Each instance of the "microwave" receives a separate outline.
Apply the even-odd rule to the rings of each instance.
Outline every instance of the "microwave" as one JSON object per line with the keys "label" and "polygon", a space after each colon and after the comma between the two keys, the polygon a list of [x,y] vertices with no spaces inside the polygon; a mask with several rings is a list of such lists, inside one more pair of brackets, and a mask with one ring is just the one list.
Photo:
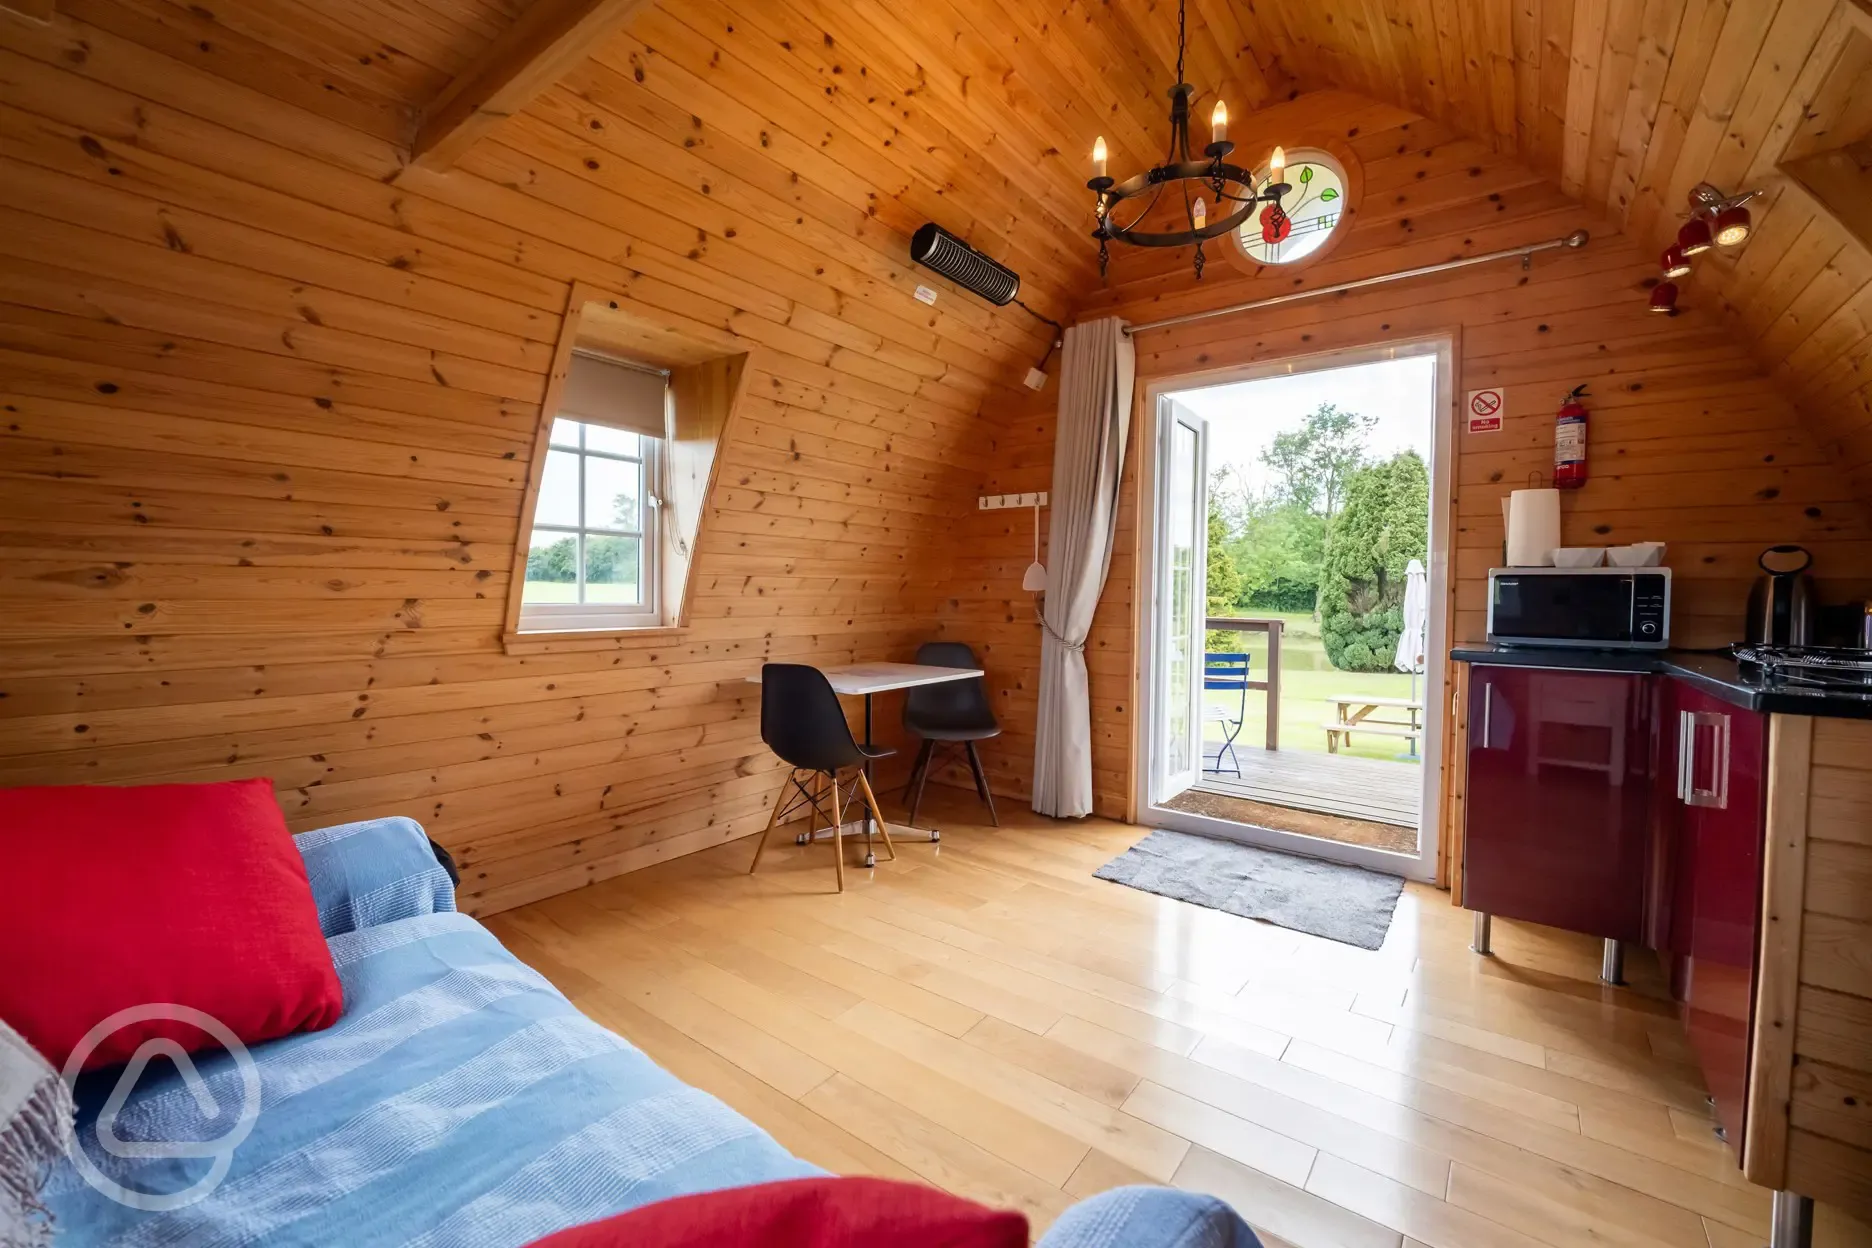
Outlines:
{"label": "microwave", "polygon": [[1492,568],[1488,574],[1487,641],[1501,645],[1580,648],[1663,649],[1669,645],[1671,610],[1671,571],[1665,567],[1568,569],[1553,567]]}

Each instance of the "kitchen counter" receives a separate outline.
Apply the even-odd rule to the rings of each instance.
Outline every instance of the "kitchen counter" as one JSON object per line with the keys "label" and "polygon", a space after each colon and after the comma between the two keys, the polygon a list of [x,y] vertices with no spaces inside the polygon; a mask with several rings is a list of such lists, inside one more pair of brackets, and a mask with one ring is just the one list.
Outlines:
{"label": "kitchen counter", "polygon": [[1487,665],[1672,676],[1728,704],[1764,713],[1863,719],[1872,719],[1872,687],[1863,691],[1801,686],[1766,679],[1758,672],[1745,669],[1726,653],[1667,650],[1650,652],[1533,647],[1477,643],[1455,646],[1449,655],[1454,661]]}

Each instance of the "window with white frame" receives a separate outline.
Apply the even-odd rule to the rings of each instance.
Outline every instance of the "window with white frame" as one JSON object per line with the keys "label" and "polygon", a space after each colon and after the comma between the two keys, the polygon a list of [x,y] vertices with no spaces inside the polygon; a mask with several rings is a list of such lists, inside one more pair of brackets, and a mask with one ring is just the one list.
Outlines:
{"label": "window with white frame", "polygon": [[520,618],[521,631],[613,629],[659,624],[659,472],[668,416],[668,381],[664,373],[614,359],[576,353],[550,431],[530,526]]}

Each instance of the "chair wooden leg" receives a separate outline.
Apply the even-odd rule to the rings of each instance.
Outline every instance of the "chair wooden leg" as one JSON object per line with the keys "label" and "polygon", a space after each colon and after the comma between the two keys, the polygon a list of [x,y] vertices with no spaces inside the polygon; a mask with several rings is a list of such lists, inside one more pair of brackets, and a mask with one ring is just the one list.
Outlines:
{"label": "chair wooden leg", "polygon": [[914,825],[929,772],[933,765],[934,741],[926,739],[920,752],[915,778],[915,788],[910,800],[907,821],[908,825]]}
{"label": "chair wooden leg", "polygon": [[967,755],[979,795],[987,807],[992,825],[999,828],[998,817],[992,795],[986,780],[985,773],[979,757],[975,742],[971,741],[965,743]]}
{"label": "chair wooden leg", "polygon": [[833,840],[835,851],[835,870],[838,892],[844,892],[844,864],[842,838],[843,818],[842,802],[839,784],[836,774],[829,775],[832,804],[831,816],[833,823]]}
{"label": "chair wooden leg", "polygon": [[794,777],[796,773],[790,771],[777,796],[771,812],[769,821],[759,839],[754,857],[749,870],[749,874],[755,873],[769,837],[777,823],[779,815],[789,792],[795,782]]}
{"label": "chair wooden leg", "polygon": [[863,796],[887,850],[889,858],[893,860],[897,857],[885,821],[874,793],[862,771],[859,778]]}

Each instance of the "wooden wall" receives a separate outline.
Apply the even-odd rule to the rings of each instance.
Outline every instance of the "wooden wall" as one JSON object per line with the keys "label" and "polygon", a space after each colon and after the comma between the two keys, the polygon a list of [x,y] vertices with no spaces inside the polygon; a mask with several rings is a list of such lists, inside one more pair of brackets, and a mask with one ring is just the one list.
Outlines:
{"label": "wooden wall", "polygon": [[[498,29],[496,5],[417,14],[352,16],[264,2],[189,9],[148,0],[72,0],[49,28],[0,18],[0,785],[274,777],[294,828],[398,812],[419,818],[465,865],[464,905],[487,912],[758,829],[776,783],[745,678],[766,658],[903,658],[932,628],[932,566],[991,461],[975,441],[978,409],[1038,356],[1046,335],[1020,310],[996,311],[907,266],[905,233],[928,214],[1022,259],[1031,304],[1060,315],[1056,286],[1089,270],[1024,195],[960,153],[908,157],[878,104],[824,90],[811,66],[835,53],[743,38],[714,6],[655,13],[444,176],[401,171],[408,111]],[[739,335],[766,360],[726,458],[701,542],[690,632],[595,653],[506,656],[498,645],[526,469],[552,347],[572,281],[586,281],[665,323]],[[992,228],[945,204],[944,190],[974,193]],[[918,281],[945,291],[933,310],[911,299]]]}
{"label": "wooden wall", "polygon": [[1808,796],[1804,898],[1793,1048],[1796,1060],[1792,1074],[1786,1150],[1787,1176],[1797,1190],[1826,1192],[1864,1218],[1872,1213],[1872,723],[1819,719],[1812,735],[1812,771]]}
{"label": "wooden wall", "polygon": [[[1138,375],[1145,381],[1333,350],[1449,334],[1455,341],[1456,393],[1487,385],[1504,388],[1506,422],[1498,434],[1458,434],[1454,477],[1455,641],[1481,638],[1486,568],[1500,560],[1500,498],[1551,467],[1553,416],[1563,393],[1580,382],[1591,386],[1591,483],[1564,503],[1564,540],[1584,546],[1663,539],[1676,575],[1674,640],[1685,646],[1719,645],[1735,638],[1757,553],[1768,543],[1796,540],[1814,549],[1823,593],[1839,599],[1872,591],[1872,530],[1844,475],[1808,434],[1781,389],[1739,346],[1711,308],[1665,318],[1647,312],[1645,280],[1655,274],[1655,259],[1546,181],[1434,122],[1344,93],[1319,93],[1257,114],[1240,128],[1244,143],[1318,143],[1355,159],[1364,184],[1345,238],[1322,259],[1292,272],[1251,273],[1214,256],[1200,284],[1191,278],[1187,254],[1119,253],[1108,286],[1080,308],[1080,317],[1113,314],[1138,322],[1556,237],[1584,225],[1597,235],[1587,249],[1537,255],[1527,272],[1511,261],[1139,336]],[[967,596],[949,603],[952,631],[986,638],[997,697],[1011,728],[991,756],[998,784],[1022,793],[1036,689],[1031,598],[1017,589],[1028,551],[1027,519],[1015,513],[987,513],[968,531]],[[1130,491],[1112,576],[1091,641],[1101,811],[1121,814],[1129,782],[1133,511]],[[1053,418],[1047,402],[1024,397],[983,422],[1000,459],[984,486],[996,491],[1047,488]]]}
{"label": "wooden wall", "polygon": [[[1290,275],[1249,277],[1217,257],[1198,288],[1180,255],[1120,257],[1109,285],[1096,289],[1076,145],[1101,129],[1133,160],[1151,155],[1172,39],[1167,10],[1061,25],[1021,6],[703,2],[654,8],[445,175],[404,168],[415,114],[513,20],[508,0],[417,10],[243,0],[192,8],[157,0],[68,0],[47,26],[0,14],[0,170],[0,783],[275,775],[297,827],[395,809],[421,817],[471,865],[470,905],[492,910],[747,829],[771,786],[740,677],[764,657],[901,655],[936,629],[984,648],[1009,730],[992,755],[997,788],[1025,791],[1038,634],[1018,576],[1028,557],[1027,515],[972,512],[978,488],[1047,488],[1053,395],[1009,389],[1046,340],[1021,311],[995,311],[903,262],[905,234],[938,219],[1022,270],[1035,309],[1148,316],[1290,288]],[[1493,495],[1546,459],[1547,418],[1564,383],[1600,378],[1594,485],[1573,515],[1574,541],[1663,535],[1698,573],[1682,601],[1705,632],[1731,613],[1753,548],[1773,539],[1812,541],[1841,586],[1865,569],[1861,520],[1776,391],[1703,313],[1663,323],[1636,314],[1649,257],[1601,242],[1579,256],[1541,258],[1525,289],[1510,267],[1146,339],[1140,367],[1153,376],[1436,329],[1462,330],[1465,381],[1510,384],[1510,428],[1464,456],[1462,628],[1475,621],[1474,578],[1493,543]],[[589,282],[668,322],[743,336],[771,360],[711,507],[693,634],[601,654],[502,655],[496,637],[546,363],[571,282]],[[1298,279],[1317,283],[1565,231],[1582,215],[1537,175],[1430,122],[1349,96],[1317,93],[1236,124],[1244,145],[1332,140],[1363,162],[1368,196],[1352,238]],[[1242,7],[1199,3],[1191,67],[1238,106],[1280,96],[1302,44]],[[1131,518],[1092,645],[1101,810],[1119,812],[1129,782]],[[945,292],[933,310],[910,299],[919,281]]]}

